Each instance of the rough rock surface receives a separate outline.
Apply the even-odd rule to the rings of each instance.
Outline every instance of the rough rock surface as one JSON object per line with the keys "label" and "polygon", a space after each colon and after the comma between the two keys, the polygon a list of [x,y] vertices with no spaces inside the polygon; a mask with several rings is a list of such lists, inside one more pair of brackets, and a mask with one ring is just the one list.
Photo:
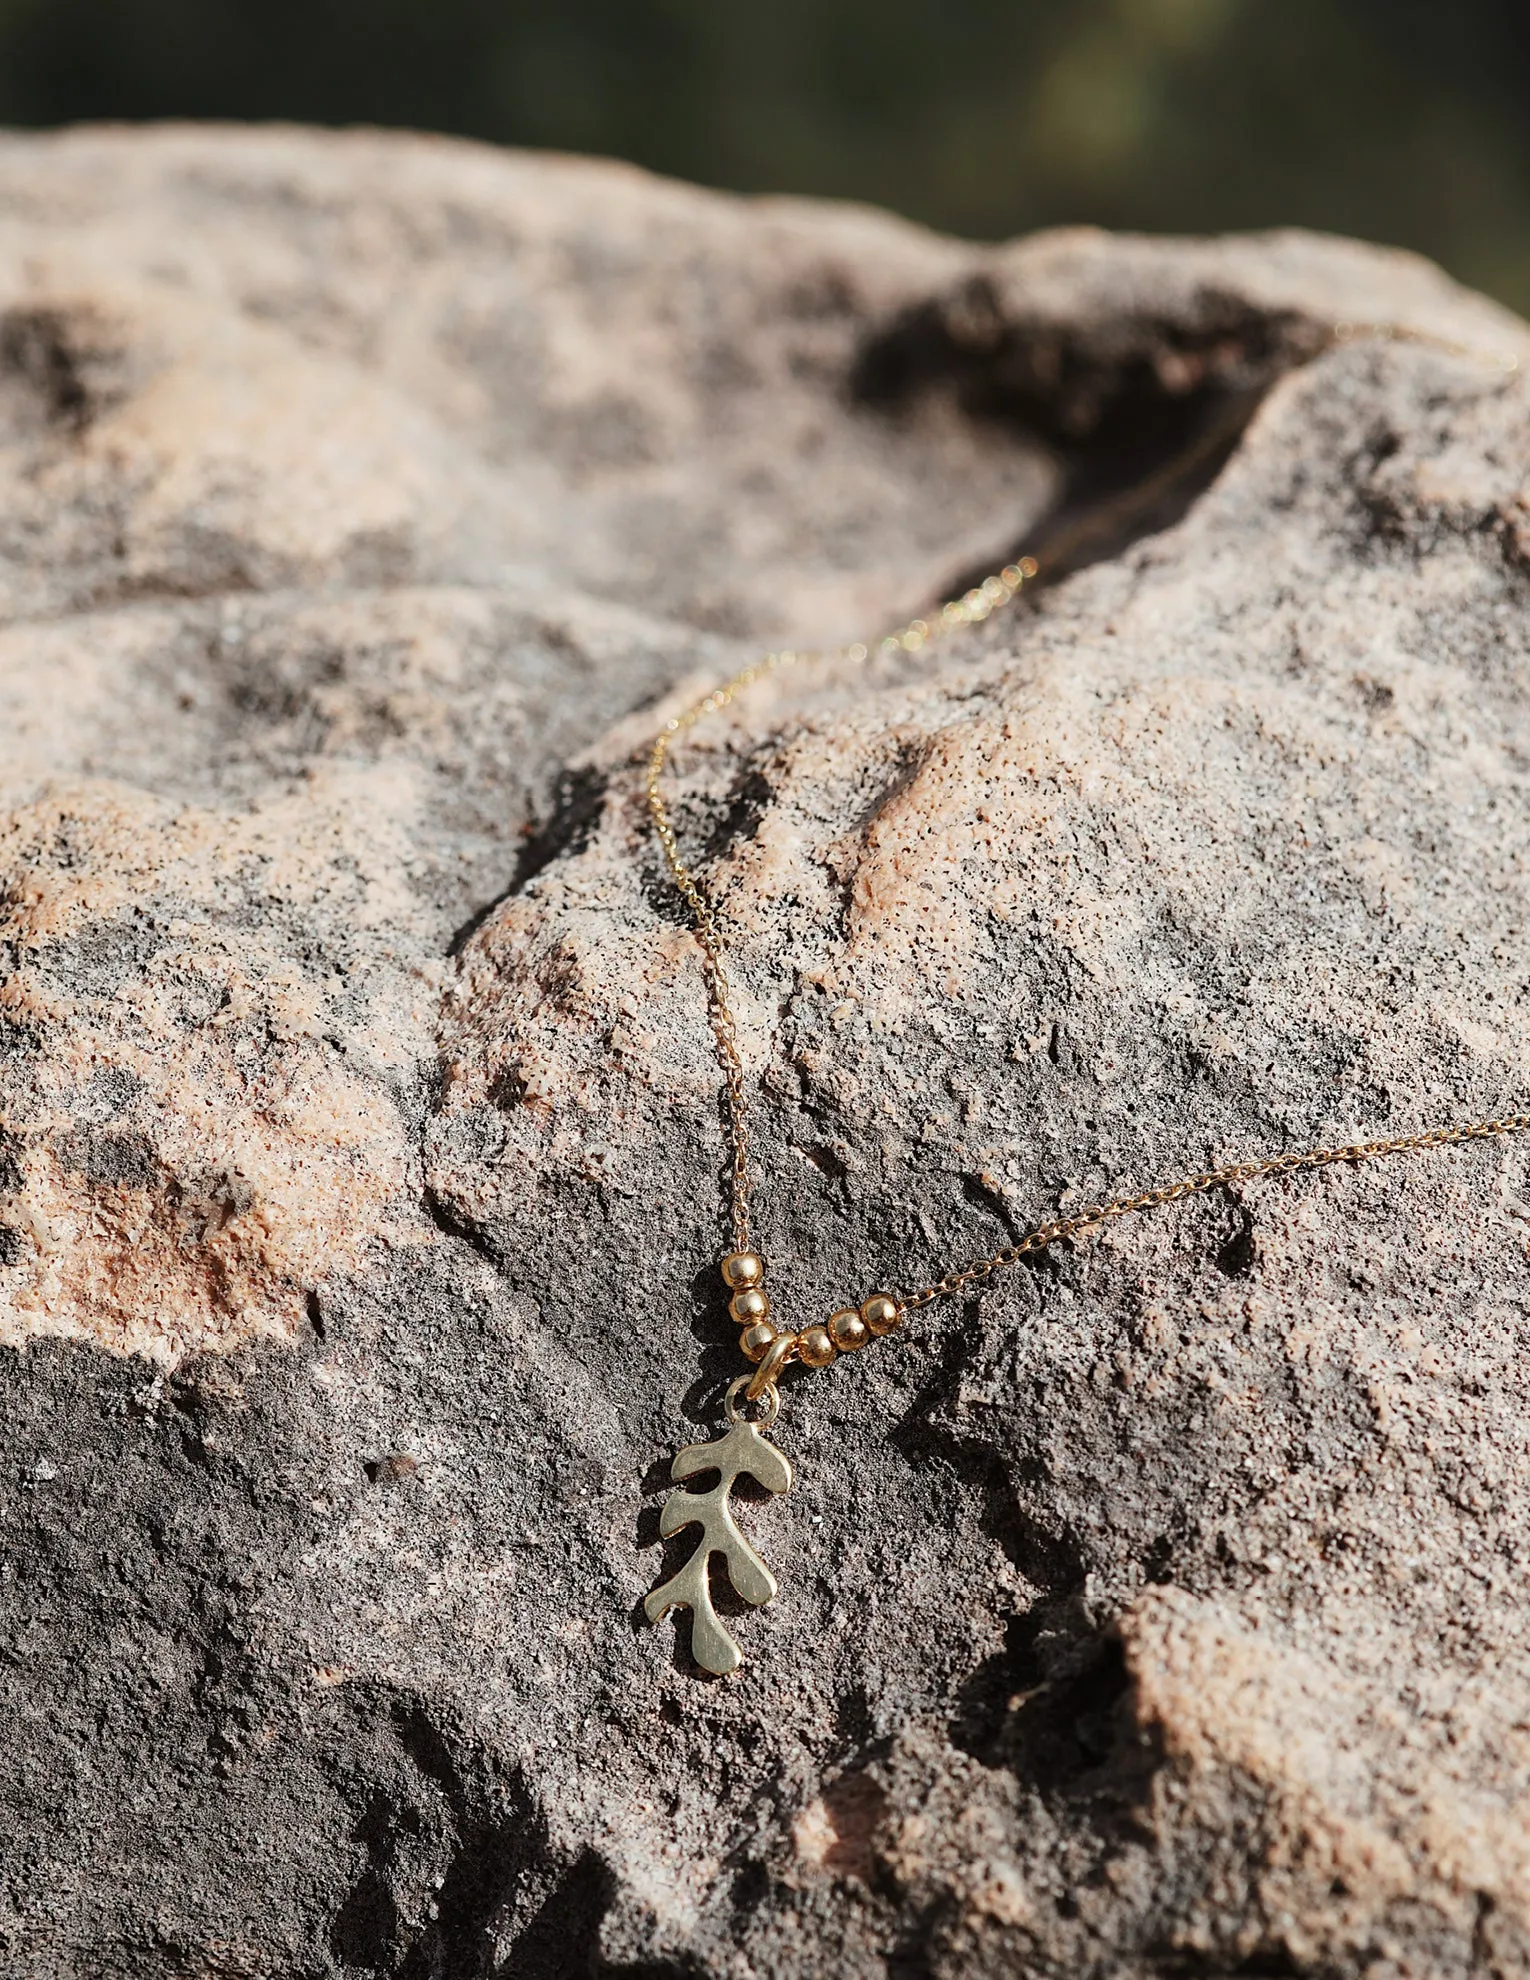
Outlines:
{"label": "rough rock surface", "polygon": [[977,250],[863,211],[722,199],[610,167],[400,138],[169,130],[0,140],[0,1322],[4,1335],[0,1972],[24,1976],[444,1976],[1515,1975],[1530,1971],[1530,1196],[1525,1145],[1501,1143],[1249,1187],[1111,1227],[785,1390],[795,1490],[744,1514],[784,1593],[734,1625],[749,1661],[726,1683],[699,1677],[673,1624],[644,1625],[669,1451],[711,1427],[736,1351],[715,1283],[723,1158],[697,957],[643,831],[633,750],[688,687],[771,640],[870,632],[1027,543],[1053,543],[1058,583],[922,663],[791,676],[699,734],[678,763],[679,817],[729,920],[761,1162],[760,1231],[789,1314],[924,1278],[1054,1209],[1237,1155],[1523,1107],[1530,1092],[1530,414],[1523,379],[1430,341],[1327,344],[1336,318],[1387,323],[1498,356],[1530,347],[1524,327],[1411,258],[1309,237],[1147,243],[1077,232]]}

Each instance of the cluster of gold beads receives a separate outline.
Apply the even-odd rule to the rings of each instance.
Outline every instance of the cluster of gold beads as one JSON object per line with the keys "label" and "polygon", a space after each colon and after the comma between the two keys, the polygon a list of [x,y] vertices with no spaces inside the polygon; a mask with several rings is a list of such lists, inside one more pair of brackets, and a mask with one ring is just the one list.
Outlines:
{"label": "cluster of gold beads", "polygon": [[906,1309],[891,1293],[875,1293],[858,1307],[845,1307],[833,1313],[825,1324],[811,1326],[794,1335],[773,1323],[769,1295],[764,1291],[765,1262],[759,1254],[751,1251],[734,1251],[722,1260],[722,1276],[731,1293],[730,1314],[741,1326],[740,1347],[747,1360],[759,1365],[768,1355],[777,1369],[793,1358],[814,1369],[827,1367],[843,1352],[856,1351],[872,1339],[893,1333],[903,1324]]}

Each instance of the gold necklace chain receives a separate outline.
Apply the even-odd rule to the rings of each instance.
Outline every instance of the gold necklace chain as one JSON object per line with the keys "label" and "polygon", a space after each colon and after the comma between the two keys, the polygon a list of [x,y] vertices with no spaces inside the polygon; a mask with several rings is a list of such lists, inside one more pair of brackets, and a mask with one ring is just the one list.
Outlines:
{"label": "gold necklace chain", "polygon": [[[1139,1193],[1111,1199],[1035,1226],[1017,1241],[909,1293],[881,1292],[832,1314],[825,1324],[791,1333],[774,1323],[764,1285],[765,1261],[751,1243],[750,1202],[751,1185],[747,1093],[724,959],[725,943],[716,912],[682,853],[662,786],[673,741],[708,716],[723,711],[751,686],[788,668],[814,662],[865,663],[874,653],[889,658],[912,653],[986,619],[1012,602],[1039,573],[1035,559],[1023,557],[933,613],[870,643],[856,642],[820,650],[787,649],[768,653],[670,718],[654,739],[647,760],[645,791],[650,817],[674,885],[689,909],[701,954],[711,1022],[725,1088],[725,1130],[730,1152],[729,1203],[733,1248],[721,1263],[732,1315],[741,1325],[740,1347],[755,1369],[730,1389],[729,1416],[734,1417],[734,1393],[742,1386],[748,1401],[764,1400],[769,1421],[779,1407],[774,1383],[785,1366],[795,1360],[815,1369],[900,1327],[908,1314],[986,1280],[990,1275],[1056,1243],[1120,1217],[1254,1179],[1300,1172],[1530,1131],[1530,1113],[1512,1114],[1391,1137],[1319,1147],[1226,1164]],[[1395,326],[1339,324],[1330,332],[1330,345],[1370,338],[1429,345],[1515,372],[1517,358],[1487,354],[1420,331]]]}

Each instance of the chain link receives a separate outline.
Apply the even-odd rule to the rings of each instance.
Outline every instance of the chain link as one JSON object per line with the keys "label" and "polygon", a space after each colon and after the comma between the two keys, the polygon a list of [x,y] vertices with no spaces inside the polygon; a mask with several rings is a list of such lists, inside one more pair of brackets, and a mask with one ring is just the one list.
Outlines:
{"label": "chain link", "polygon": [[724,939],[713,907],[682,855],[661,783],[672,743],[701,720],[724,709],[753,684],[784,669],[806,663],[834,661],[861,665],[875,653],[887,658],[914,653],[954,631],[981,622],[1014,598],[1038,572],[1034,559],[1023,558],[945,606],[932,619],[916,619],[872,645],[856,642],[825,650],[771,652],[672,717],[654,739],[647,762],[645,792],[651,819],[673,882],[690,911],[702,956],[711,1024],[725,1085],[725,1130],[731,1154],[729,1198],[734,1250],[751,1250],[749,1147],[746,1088],[724,959]]}
{"label": "chain link", "polygon": [[[1035,559],[1024,556],[927,619],[917,618],[874,643],[857,642],[822,650],[770,652],[669,719],[653,741],[647,763],[645,789],[650,817],[674,885],[689,908],[702,957],[711,1024],[724,1081],[725,1131],[730,1151],[729,1201],[734,1250],[751,1251],[750,1198],[751,1185],[747,1093],[724,957],[726,945],[717,915],[697,877],[684,860],[662,786],[672,744],[706,717],[724,710],[752,685],[787,668],[814,662],[865,663],[874,653],[888,658],[916,652],[1010,604],[1039,573]],[[909,1295],[893,1295],[906,1313],[985,1281],[991,1274],[1049,1246],[1117,1218],[1248,1181],[1530,1131],[1530,1114],[1514,1114],[1401,1136],[1321,1147],[1224,1165],[1133,1195],[1118,1197],[1035,1226],[1016,1243],[948,1273]],[[1371,339],[1424,344],[1482,361],[1508,373],[1520,369],[1518,355],[1481,352],[1436,335],[1399,326],[1341,323],[1330,327],[1330,346]]]}
{"label": "chain link", "polygon": [[1530,1114],[1520,1114],[1357,1143],[1339,1144],[1225,1165],[1137,1194],[1109,1200],[1034,1227],[1016,1244],[948,1274],[903,1299],[904,1309],[910,1312],[986,1279],[994,1270],[1013,1264],[1053,1243],[1125,1215],[1256,1179],[1530,1131]]}

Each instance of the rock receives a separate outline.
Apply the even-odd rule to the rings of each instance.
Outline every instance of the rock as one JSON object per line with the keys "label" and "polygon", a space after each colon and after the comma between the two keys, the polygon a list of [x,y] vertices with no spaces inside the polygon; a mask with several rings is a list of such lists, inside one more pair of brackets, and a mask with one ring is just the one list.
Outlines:
{"label": "rock", "polygon": [[[163,129],[0,141],[0,1303],[4,1332],[4,1973],[227,1976],[1460,1974],[1530,1970],[1528,1146],[1501,1141],[1242,1185],[1061,1245],[783,1393],[793,1491],[740,1513],[782,1595],[724,1615],[747,1661],[717,1682],[640,1605],[688,1546],[657,1542],[673,1450],[713,1433],[737,1357],[717,1278],[724,1154],[697,953],[645,829],[636,753],[661,720],[757,645],[869,634],[1037,544],[1052,587],[913,662],[795,670],[701,730],[676,763],[677,818],[726,915],[760,1174],[757,1229],[788,1317],[931,1278],[1056,1211],[1243,1156],[1523,1110],[1529,1092],[1530,540],[1524,326],[1410,257],[1298,235],[1158,243],[1075,232],[969,248],[863,210],[721,198],[607,166],[400,137]],[[1338,319],[1411,333],[1333,344]]]}

